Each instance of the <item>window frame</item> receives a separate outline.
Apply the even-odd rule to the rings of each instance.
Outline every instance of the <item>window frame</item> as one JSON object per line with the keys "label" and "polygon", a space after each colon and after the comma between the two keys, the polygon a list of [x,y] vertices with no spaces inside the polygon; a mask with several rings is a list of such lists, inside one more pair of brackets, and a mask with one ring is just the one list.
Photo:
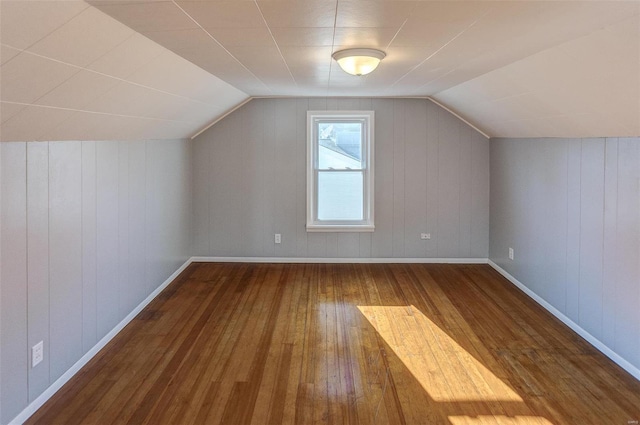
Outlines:
{"label": "window frame", "polygon": [[[306,228],[307,232],[371,232],[375,231],[374,218],[374,123],[375,115],[374,111],[350,110],[352,111],[307,111],[307,215]],[[322,121],[361,121],[363,125],[362,152],[364,163],[362,170],[363,180],[363,220],[321,220],[317,219],[318,193],[318,149],[317,124]]]}

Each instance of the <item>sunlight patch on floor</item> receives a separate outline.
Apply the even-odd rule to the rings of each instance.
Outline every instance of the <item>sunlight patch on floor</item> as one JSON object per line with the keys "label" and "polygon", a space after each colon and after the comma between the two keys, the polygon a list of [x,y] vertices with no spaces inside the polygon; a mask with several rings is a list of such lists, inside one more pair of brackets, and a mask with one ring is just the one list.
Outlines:
{"label": "sunlight patch on floor", "polygon": [[413,375],[432,399],[436,401],[499,401],[522,402],[522,398],[507,385],[414,306],[357,306],[362,313]]}
{"label": "sunlight patch on floor", "polygon": [[511,417],[496,415],[484,415],[475,417],[465,416],[449,416],[448,418],[452,425],[482,425],[486,424],[513,425],[553,425],[551,422],[544,418],[537,416],[519,416]]}

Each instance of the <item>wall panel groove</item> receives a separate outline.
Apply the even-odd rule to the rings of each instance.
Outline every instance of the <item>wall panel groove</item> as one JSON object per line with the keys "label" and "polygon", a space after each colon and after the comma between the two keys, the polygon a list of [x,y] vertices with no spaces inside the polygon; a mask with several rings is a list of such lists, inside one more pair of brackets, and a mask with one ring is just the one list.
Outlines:
{"label": "wall panel groove", "polygon": [[[64,374],[190,256],[191,252],[191,145],[189,141],[117,142],[70,141],[66,142],[10,142],[0,144],[0,196],[1,200],[0,245],[3,253],[0,271],[0,324],[1,424],[6,424]],[[31,368],[30,348],[40,341],[44,341],[44,362]],[[147,154],[147,143],[153,144],[152,154]]]}
{"label": "wall panel groove", "polygon": [[2,416],[0,422],[5,423],[14,417],[28,401],[28,365],[27,350],[28,345],[27,324],[27,219],[26,208],[27,204],[26,189],[26,143],[22,142],[0,143],[2,162],[0,180],[0,189],[2,193],[1,230],[2,257],[1,280],[2,304],[0,308],[1,319],[0,340],[1,362],[0,366],[2,378],[0,382],[2,399]]}
{"label": "wall panel groove", "polygon": [[[209,199],[209,210],[197,208],[194,233],[197,241],[206,238],[210,244],[207,253],[205,244],[196,242],[198,253],[206,256],[348,258],[364,257],[465,258],[485,258],[488,253],[489,209],[489,141],[452,115],[425,99],[370,99],[299,98],[295,99],[255,99],[230,115],[195,139],[193,161],[195,199]],[[305,228],[306,212],[306,110],[356,110],[361,108],[375,110],[375,118],[375,232],[367,234],[355,233],[307,233]],[[274,244],[274,233],[282,234],[282,244]],[[420,233],[431,233],[432,240],[420,240]],[[209,163],[200,159],[210,156]]]}
{"label": "wall panel groove", "polygon": [[[28,142],[27,147],[27,267],[28,291],[27,303],[28,319],[28,348],[43,340],[44,350],[46,357],[39,368],[29,368],[29,400],[31,401],[49,385],[49,354],[50,348],[49,333],[50,329],[49,316],[49,307],[50,303],[49,294],[49,205],[49,143]],[[47,234],[47,239],[41,236]]]}
{"label": "wall panel groove", "polygon": [[[640,255],[640,138],[578,139],[491,139],[491,214],[490,259],[591,335],[637,368],[640,364]],[[515,247],[515,261],[508,260],[508,247]]]}

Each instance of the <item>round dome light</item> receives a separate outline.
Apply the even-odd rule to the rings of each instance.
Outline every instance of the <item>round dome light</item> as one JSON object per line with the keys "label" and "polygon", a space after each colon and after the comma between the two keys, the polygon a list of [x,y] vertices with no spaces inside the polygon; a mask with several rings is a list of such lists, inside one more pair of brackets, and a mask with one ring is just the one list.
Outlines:
{"label": "round dome light", "polygon": [[355,48],[336,51],[332,56],[338,63],[343,70],[351,75],[360,76],[368,74],[377,68],[380,62],[386,55],[384,52],[375,49],[361,48]]}

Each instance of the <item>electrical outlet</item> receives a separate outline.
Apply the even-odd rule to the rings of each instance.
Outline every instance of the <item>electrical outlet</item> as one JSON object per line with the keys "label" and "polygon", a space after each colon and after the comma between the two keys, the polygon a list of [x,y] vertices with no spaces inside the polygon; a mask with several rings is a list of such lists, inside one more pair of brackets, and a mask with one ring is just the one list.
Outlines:
{"label": "electrical outlet", "polygon": [[36,366],[43,361],[44,356],[43,341],[41,341],[32,347],[32,367]]}
{"label": "electrical outlet", "polygon": [[510,260],[514,260],[514,252],[513,247],[512,249],[510,246],[508,255]]}
{"label": "electrical outlet", "polygon": [[275,236],[274,240],[275,244],[280,244],[281,242],[281,234],[275,234]]}
{"label": "electrical outlet", "polygon": [[431,239],[431,234],[429,233],[422,233],[421,232],[420,237],[423,240],[427,240]]}

